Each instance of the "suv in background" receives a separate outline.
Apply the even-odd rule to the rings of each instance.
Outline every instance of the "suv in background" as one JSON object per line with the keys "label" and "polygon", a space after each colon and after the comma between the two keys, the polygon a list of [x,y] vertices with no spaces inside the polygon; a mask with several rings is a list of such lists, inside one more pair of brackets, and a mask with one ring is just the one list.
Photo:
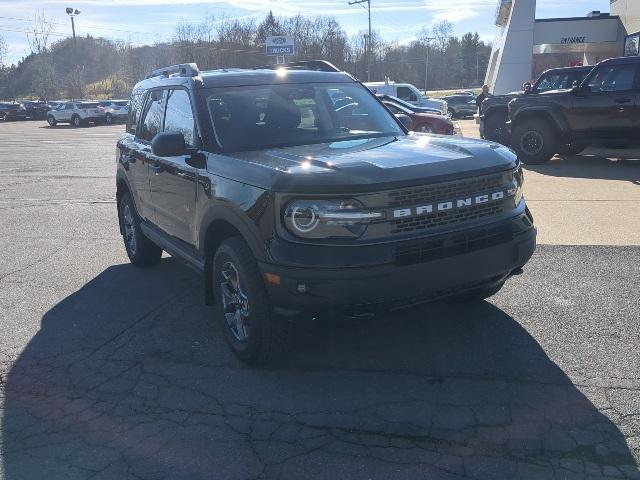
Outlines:
{"label": "suv in background", "polygon": [[509,120],[506,125],[511,133],[511,145],[524,163],[537,164],[545,163],[557,153],[577,154],[589,146],[599,146],[616,149],[640,146],[640,57],[623,57],[611,59],[598,63],[580,85],[570,90],[555,90],[535,95],[526,95],[515,98],[509,104]]}
{"label": "suv in background", "polygon": [[44,119],[46,118],[48,112],[51,108],[51,106],[45,102],[33,101],[26,101],[22,103],[25,107],[27,116],[28,117],[33,120]]}
{"label": "suv in background", "polygon": [[505,145],[509,145],[509,136],[505,124],[508,118],[508,103],[513,99],[522,95],[537,94],[552,90],[569,89],[576,84],[580,84],[587,74],[592,70],[593,66],[577,66],[551,69],[543,72],[530,89],[503,95],[489,96],[481,105],[479,115],[480,132],[481,138],[498,142]]}
{"label": "suv in background", "polygon": [[53,127],[58,123],[68,123],[76,127],[86,126],[90,121],[95,124],[105,122],[105,112],[104,108],[100,106],[98,102],[85,101],[79,102],[68,102],[61,105],[47,113],[47,121],[49,125]]}
{"label": "suv in background", "polygon": [[26,109],[23,104],[12,102],[0,102],[0,119],[4,121],[13,120],[26,119],[27,115]]}
{"label": "suv in background", "polygon": [[[163,249],[203,274],[205,301],[216,306],[215,315],[233,352],[244,361],[260,364],[287,350],[292,341],[291,322],[331,315],[364,316],[447,297],[484,298],[497,292],[511,275],[519,274],[535,249],[536,231],[522,194],[523,176],[517,156],[506,147],[479,140],[411,133],[360,82],[325,61],[308,61],[249,70],[236,69],[201,72],[195,64],[184,64],[153,71],[133,88],[126,131],[117,142],[116,195],[120,228],[127,254],[133,264],[144,268],[159,263]],[[346,99],[357,108],[346,108],[335,99]]]}
{"label": "suv in background", "polygon": [[442,100],[446,101],[448,106],[448,112],[452,118],[460,118],[471,117],[477,112],[476,97],[474,96],[465,94],[461,95],[454,95],[443,97]]}
{"label": "suv in background", "polygon": [[108,100],[104,101],[100,101],[99,104],[105,111],[105,123],[111,124],[117,121],[125,121],[128,116],[128,100]]}

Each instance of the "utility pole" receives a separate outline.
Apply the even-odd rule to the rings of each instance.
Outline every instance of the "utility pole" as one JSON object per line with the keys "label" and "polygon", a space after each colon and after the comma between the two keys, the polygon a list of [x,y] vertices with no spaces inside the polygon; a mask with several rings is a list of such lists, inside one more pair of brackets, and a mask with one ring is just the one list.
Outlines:
{"label": "utility pole", "polygon": [[361,5],[367,2],[368,16],[368,33],[367,42],[365,42],[365,48],[367,60],[367,81],[371,81],[371,52],[372,38],[371,15],[371,0],[354,0],[347,3],[350,5]]}
{"label": "utility pole", "polygon": [[428,87],[428,78],[429,60],[430,46],[430,42],[436,38],[434,37],[427,37],[424,39],[426,43],[426,49],[425,70],[425,81],[424,85],[425,95]]}
{"label": "utility pole", "polygon": [[73,39],[74,45],[76,45],[76,37],[74,19],[75,16],[80,14],[82,12],[78,9],[70,8],[66,8],[66,13],[70,16],[71,20]]}

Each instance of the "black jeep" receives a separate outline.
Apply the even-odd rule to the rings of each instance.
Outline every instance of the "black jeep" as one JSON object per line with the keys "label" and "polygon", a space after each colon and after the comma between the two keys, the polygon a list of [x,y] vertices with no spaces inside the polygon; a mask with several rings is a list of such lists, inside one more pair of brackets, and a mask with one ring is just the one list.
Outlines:
{"label": "black jeep", "polygon": [[524,163],[537,164],[545,163],[557,153],[578,154],[589,146],[599,146],[612,149],[633,148],[640,145],[640,57],[623,57],[606,60],[597,64],[580,85],[568,90],[555,90],[536,95],[517,97],[509,103],[509,120],[506,125],[511,134],[511,145]]}
{"label": "black jeep", "polygon": [[505,145],[509,144],[509,137],[505,123],[508,118],[508,104],[512,99],[524,95],[533,95],[553,90],[568,89],[576,84],[580,84],[593,67],[588,66],[555,68],[543,72],[534,84],[525,83],[522,91],[488,97],[481,105],[479,114],[480,134],[483,139],[498,142]]}
{"label": "black jeep", "polygon": [[[117,200],[120,226],[128,256],[136,266],[152,266],[160,260],[163,249],[204,274],[205,301],[215,305],[229,345],[241,360],[261,363],[288,349],[292,320],[332,315],[363,316],[445,297],[484,298],[497,292],[511,275],[519,273],[534,251],[536,231],[522,195],[523,176],[518,159],[509,149],[495,143],[427,134],[410,134],[366,87],[349,75],[322,61],[289,64],[275,69],[201,71],[191,63],[154,71],[132,91],[127,129],[117,143]],[[347,97],[354,108],[344,109],[336,101]]]}

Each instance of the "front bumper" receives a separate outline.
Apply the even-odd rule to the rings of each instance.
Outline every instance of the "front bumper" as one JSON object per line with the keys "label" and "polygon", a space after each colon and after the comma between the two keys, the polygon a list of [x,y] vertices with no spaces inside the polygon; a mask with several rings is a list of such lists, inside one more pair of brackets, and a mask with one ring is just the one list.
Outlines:
{"label": "front bumper", "polygon": [[[536,243],[536,230],[530,222],[530,216],[510,220],[514,225],[502,224],[488,229],[509,228],[512,234],[485,248],[469,248],[476,229],[442,236],[437,240],[430,240],[422,245],[437,246],[425,254],[415,257],[410,261],[364,267],[326,268],[285,267],[266,263],[259,264],[264,275],[268,273],[280,276],[280,285],[265,283],[276,313],[285,316],[294,317],[333,315],[346,315],[398,308],[426,302],[482,287],[489,287],[500,284],[527,262],[534,252]],[[385,248],[403,248],[408,242]],[[516,222],[526,222],[526,228],[515,226]],[[467,239],[460,243],[461,236]]]}

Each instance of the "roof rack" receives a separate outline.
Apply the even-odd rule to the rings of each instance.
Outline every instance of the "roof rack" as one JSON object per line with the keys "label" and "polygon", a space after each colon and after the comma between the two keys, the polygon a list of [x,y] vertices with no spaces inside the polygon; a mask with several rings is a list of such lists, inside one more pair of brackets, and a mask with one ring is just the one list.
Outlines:
{"label": "roof rack", "polygon": [[331,63],[324,60],[310,60],[308,61],[298,61],[288,62],[281,64],[275,64],[256,67],[255,69],[275,69],[298,70],[307,70],[327,72],[341,72],[341,70]]}
{"label": "roof rack", "polygon": [[196,63],[188,63],[184,64],[180,64],[161,68],[148,73],[145,76],[145,80],[154,77],[163,76],[168,77],[172,75],[177,74],[183,77],[195,77],[199,75],[200,71]]}

